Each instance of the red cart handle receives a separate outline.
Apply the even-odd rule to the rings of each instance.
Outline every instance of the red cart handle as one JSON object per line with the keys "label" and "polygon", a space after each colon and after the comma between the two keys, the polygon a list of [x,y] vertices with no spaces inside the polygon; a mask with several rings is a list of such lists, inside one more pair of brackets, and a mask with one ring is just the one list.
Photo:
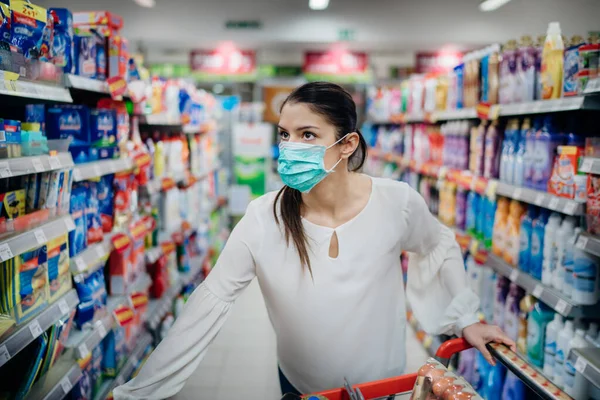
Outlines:
{"label": "red cart handle", "polygon": [[455,338],[457,339],[448,340],[441,344],[436,353],[436,357],[441,361],[450,359],[452,355],[465,350],[472,348],[472,346],[463,338]]}

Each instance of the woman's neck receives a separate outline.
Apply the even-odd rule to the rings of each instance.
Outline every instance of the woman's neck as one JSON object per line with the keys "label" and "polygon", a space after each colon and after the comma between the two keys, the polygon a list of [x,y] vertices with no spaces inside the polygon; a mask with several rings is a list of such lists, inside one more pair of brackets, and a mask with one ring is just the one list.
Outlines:
{"label": "woman's neck", "polygon": [[352,173],[343,168],[338,167],[334,172],[330,174],[322,181],[313,188],[309,193],[303,194],[303,202],[306,207],[317,212],[324,212],[334,217],[338,211],[345,207],[343,199],[351,199],[355,189],[352,183],[357,174]]}

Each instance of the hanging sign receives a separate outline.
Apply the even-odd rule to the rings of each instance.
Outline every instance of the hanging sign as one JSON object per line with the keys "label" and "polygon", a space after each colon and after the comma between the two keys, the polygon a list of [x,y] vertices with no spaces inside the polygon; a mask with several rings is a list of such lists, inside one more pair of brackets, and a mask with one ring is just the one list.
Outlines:
{"label": "hanging sign", "polygon": [[190,57],[190,65],[192,72],[198,79],[205,80],[253,80],[256,76],[256,55],[254,51],[240,50],[232,46],[222,46],[213,50],[192,50]]}
{"label": "hanging sign", "polygon": [[366,82],[370,80],[371,76],[368,64],[368,57],[366,53],[360,52],[352,52],[343,48],[334,48],[327,51],[313,51],[305,53],[303,69],[306,78],[310,80],[323,80],[349,82]]}

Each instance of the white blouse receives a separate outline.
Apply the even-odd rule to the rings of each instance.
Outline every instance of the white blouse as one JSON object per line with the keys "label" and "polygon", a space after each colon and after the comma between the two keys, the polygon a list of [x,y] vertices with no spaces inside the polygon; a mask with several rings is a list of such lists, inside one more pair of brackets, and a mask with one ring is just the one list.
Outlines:
{"label": "white blouse", "polygon": [[[273,214],[274,192],[251,202],[246,214],[234,229],[216,265],[208,277],[193,293],[167,336],[154,351],[136,378],[114,390],[114,399],[162,399],[176,395],[201,362],[209,345],[221,329],[235,300],[253,279],[257,277],[276,334],[278,359],[282,372],[300,392],[307,394],[343,386],[344,377],[355,384],[403,374],[405,364],[405,339],[406,307],[400,256],[402,250],[411,252],[408,272],[407,297],[418,320],[429,333],[461,333],[463,328],[476,322],[479,299],[468,287],[461,253],[452,231],[438,222],[430,213],[422,197],[405,183],[373,177],[372,193],[366,206],[357,216],[335,229],[316,225],[306,220],[303,224],[309,238],[313,278],[301,265],[294,246],[286,244],[282,229],[276,224]],[[329,244],[334,231],[338,238],[339,253],[336,259],[329,257]]]}

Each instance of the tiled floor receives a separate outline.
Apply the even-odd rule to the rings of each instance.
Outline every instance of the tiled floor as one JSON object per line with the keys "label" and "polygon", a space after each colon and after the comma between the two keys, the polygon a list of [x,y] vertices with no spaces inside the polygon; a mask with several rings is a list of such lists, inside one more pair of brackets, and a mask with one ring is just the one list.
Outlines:
{"label": "tiled floor", "polygon": [[[179,400],[277,400],[281,398],[277,373],[275,338],[258,285],[255,280],[238,300],[233,308],[228,320],[208,351],[207,355],[196,372],[188,381],[185,387],[174,399]],[[424,362],[427,356],[408,326],[407,345],[408,352],[407,372],[416,371]]]}

